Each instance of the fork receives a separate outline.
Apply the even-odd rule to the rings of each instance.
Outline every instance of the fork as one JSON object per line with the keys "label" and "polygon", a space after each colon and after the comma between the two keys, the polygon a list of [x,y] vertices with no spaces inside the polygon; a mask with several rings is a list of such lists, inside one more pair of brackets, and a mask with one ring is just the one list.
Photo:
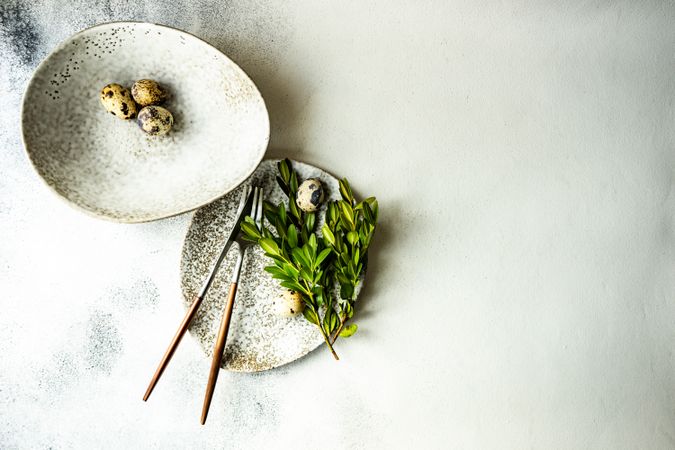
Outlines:
{"label": "fork", "polygon": [[[238,254],[233,273],[225,307],[221,321],[214,349],[212,363],[206,389],[201,418],[201,424],[204,425],[206,420],[219,373],[232,313],[243,260],[245,252],[252,242],[245,240],[240,230],[234,240],[238,245]],[[259,187],[254,187],[253,198],[253,202],[250,215],[253,219],[257,227],[261,228],[262,218],[263,190]]]}
{"label": "fork", "polygon": [[142,400],[147,401],[157,383],[170,361],[184,335],[187,331],[209,289],[222,262],[228,253],[234,237],[237,232],[248,202],[250,191],[248,187],[245,187],[242,192],[240,201],[235,221],[232,232],[226,241],[208,276],[204,282],[199,292],[194,299],[169,346],[152,378],[144,396]]}

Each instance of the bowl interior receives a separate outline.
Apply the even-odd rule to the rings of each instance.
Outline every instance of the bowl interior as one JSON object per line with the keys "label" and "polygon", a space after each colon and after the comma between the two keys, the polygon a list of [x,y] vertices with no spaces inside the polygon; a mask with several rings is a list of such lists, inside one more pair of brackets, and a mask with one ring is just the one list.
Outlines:
{"label": "bowl interior", "polygon": [[[269,137],[269,120],[263,99],[254,84],[240,68],[215,48],[195,37],[179,30],[147,23],[111,23],[85,30],[64,41],[37,69],[24,97],[22,124],[25,146],[30,158],[38,172],[53,189],[72,203],[94,214],[118,221],[133,222],[157,219],[196,208],[229,192],[251,174],[264,155]],[[100,103],[99,92],[105,84],[116,83],[129,87],[136,79],[152,78],[167,88],[170,96],[165,105],[174,115],[175,125],[169,134],[157,138],[144,134],[133,120],[123,121],[106,112]]]}

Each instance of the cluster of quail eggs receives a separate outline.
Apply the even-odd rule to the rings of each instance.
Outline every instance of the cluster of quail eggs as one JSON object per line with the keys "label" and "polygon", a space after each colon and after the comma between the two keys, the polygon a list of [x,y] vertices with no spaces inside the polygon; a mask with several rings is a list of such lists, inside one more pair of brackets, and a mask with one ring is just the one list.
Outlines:
{"label": "cluster of quail eggs", "polygon": [[150,135],[163,135],[169,132],[174,122],[172,113],[167,109],[159,105],[167,99],[167,91],[156,81],[148,79],[142,79],[135,82],[130,89],[115,83],[106,85],[101,91],[100,96],[101,101],[106,110],[120,119],[127,120],[136,118],[139,126],[144,132]]}

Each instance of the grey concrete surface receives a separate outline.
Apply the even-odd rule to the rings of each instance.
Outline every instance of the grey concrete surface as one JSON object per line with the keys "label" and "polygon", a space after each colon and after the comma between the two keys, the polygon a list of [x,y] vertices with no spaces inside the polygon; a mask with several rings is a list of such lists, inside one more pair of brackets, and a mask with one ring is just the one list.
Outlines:
{"label": "grey concrete surface", "polygon": [[[309,1],[292,2],[108,1],[1,1],[0,14],[0,448],[249,448],[340,449],[419,448],[673,448],[675,444],[675,326],[673,226],[675,7],[667,2]],[[204,38],[235,60],[255,80],[268,104],[273,130],[268,156],[288,155],[350,178],[358,194],[379,196],[382,216],[367,285],[357,311],[360,333],[337,347],[343,359],[337,363],[322,349],[286,367],[256,375],[224,373],[219,380],[208,424],[201,428],[198,419],[209,362],[192,338],[185,341],[148,404],[140,401],[150,374],[182,314],[178,277],[179,252],[190,215],[139,225],[119,225],[87,217],[62,202],[39,181],[22,149],[19,112],[22,93],[35,67],[57,43],[78,30],[104,21],[141,20],[176,26]]]}

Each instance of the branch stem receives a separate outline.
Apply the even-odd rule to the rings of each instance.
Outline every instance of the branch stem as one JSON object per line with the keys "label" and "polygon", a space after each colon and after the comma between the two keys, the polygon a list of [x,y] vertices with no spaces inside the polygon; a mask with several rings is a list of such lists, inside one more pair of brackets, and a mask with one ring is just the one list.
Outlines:
{"label": "branch stem", "polygon": [[340,320],[340,324],[338,328],[331,339],[331,344],[334,344],[343,328],[347,320],[345,315]]}
{"label": "branch stem", "polygon": [[319,325],[319,330],[320,328],[321,332],[326,344],[331,352],[335,360],[339,360],[339,358],[332,345],[322,326]]}

